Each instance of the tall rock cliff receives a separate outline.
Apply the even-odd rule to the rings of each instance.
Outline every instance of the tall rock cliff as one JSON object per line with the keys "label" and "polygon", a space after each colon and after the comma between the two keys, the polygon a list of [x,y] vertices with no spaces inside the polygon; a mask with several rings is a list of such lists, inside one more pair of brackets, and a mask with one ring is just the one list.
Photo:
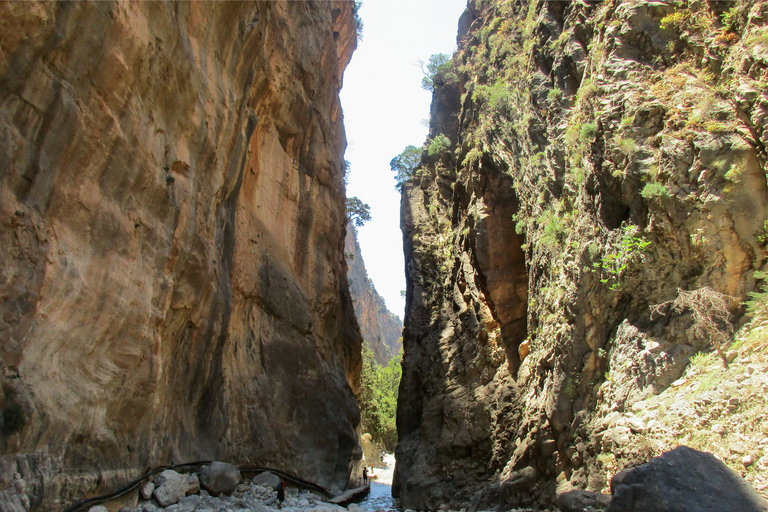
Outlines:
{"label": "tall rock cliff", "polygon": [[347,287],[344,242],[343,126],[338,91],[357,38],[352,2],[0,2],[0,302],[0,403],[4,420],[0,442],[0,508],[8,511],[61,509],[70,499],[110,489],[156,465],[214,458],[240,464],[272,465],[335,490],[343,487],[360,452],[356,430],[360,417],[353,393],[359,378],[361,341]]}
{"label": "tall rock cliff", "polygon": [[[403,373],[397,419],[399,436],[394,490],[406,508],[513,506],[551,499],[557,487],[605,488],[608,457],[620,466],[643,459],[643,454],[623,452],[624,441],[635,434],[631,424],[606,430],[611,414],[628,410],[640,400],[665,389],[682,374],[691,356],[725,335],[744,313],[738,302],[756,287],[753,273],[766,265],[766,154],[768,103],[768,2],[752,0],[738,2],[471,0],[459,24],[459,48],[452,65],[435,75],[430,138],[444,134],[451,142],[447,151],[430,142],[419,167],[403,187],[401,223],[406,252],[407,280]],[[678,312],[664,306],[655,315],[651,306],[684,297],[722,299],[728,312],[720,317],[711,305],[703,307],[712,322],[706,325],[685,308]]]}
{"label": "tall rock cliff", "polygon": [[387,309],[384,299],[379,295],[369,278],[367,273],[358,241],[355,227],[350,223],[347,228],[345,243],[345,255],[347,259],[348,271],[347,275],[356,316],[358,321],[363,339],[367,342],[371,349],[377,362],[385,367],[389,362],[399,351],[401,346],[402,320]]}

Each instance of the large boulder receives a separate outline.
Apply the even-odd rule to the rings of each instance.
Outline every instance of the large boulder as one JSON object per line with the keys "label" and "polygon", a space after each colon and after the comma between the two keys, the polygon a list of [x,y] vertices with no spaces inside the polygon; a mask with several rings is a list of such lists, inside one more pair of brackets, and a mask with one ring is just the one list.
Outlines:
{"label": "large boulder", "polygon": [[200,483],[203,488],[213,495],[216,496],[223,494],[229,494],[235,490],[237,486],[241,481],[241,475],[237,466],[223,462],[215,461],[204,468],[200,474]]}
{"label": "large boulder", "polygon": [[255,476],[252,480],[253,484],[263,486],[261,487],[276,489],[280,482],[280,478],[276,475],[268,471],[267,471]]}
{"label": "large boulder", "polygon": [[611,481],[612,502],[606,512],[765,512],[768,508],[768,503],[739,475],[711,454],[680,446],[640,466],[620,472]]}
{"label": "large boulder", "polygon": [[186,491],[188,487],[188,483],[187,476],[172,470],[164,470],[154,481],[155,487],[153,494],[159,504],[164,507],[174,504],[186,496]]}

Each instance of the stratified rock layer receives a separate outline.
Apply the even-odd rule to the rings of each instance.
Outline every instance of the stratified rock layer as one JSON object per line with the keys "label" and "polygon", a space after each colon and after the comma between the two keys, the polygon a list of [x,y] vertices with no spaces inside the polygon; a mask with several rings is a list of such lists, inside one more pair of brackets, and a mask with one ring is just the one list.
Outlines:
{"label": "stratified rock layer", "polygon": [[692,354],[710,348],[711,335],[728,336],[728,318],[706,305],[711,325],[695,319],[689,309],[650,308],[693,291],[724,299],[735,323],[743,312],[738,303],[755,287],[754,271],[763,269],[766,259],[766,126],[768,99],[764,81],[768,68],[768,1],[719,2],[625,1],[617,2],[471,1],[459,24],[460,45],[451,71],[443,69],[436,76],[429,138],[445,135],[452,143],[447,151],[424,151],[421,166],[404,185],[401,222],[405,243],[407,283],[403,370],[397,417],[399,440],[393,490],[405,507],[414,509],[512,507],[547,501],[573,487],[604,492],[608,476],[628,463],[646,460],[649,454],[622,449],[646,425],[615,424],[615,416],[651,394],[660,392],[681,376]]}
{"label": "stratified rock layer", "polygon": [[94,2],[5,2],[0,5],[0,300],[0,346],[3,420],[0,455],[0,507],[4,510],[58,510],[72,498],[109,489],[154,465],[205,459],[279,467],[332,489],[343,487],[360,452],[355,431],[360,416],[353,394],[360,371],[360,342],[346,280],[342,154],[345,144],[338,90],[356,40],[352,1],[302,2]]}
{"label": "stratified rock layer", "polygon": [[367,342],[371,349],[377,362],[385,367],[389,362],[399,351],[401,346],[402,320],[387,309],[384,299],[379,295],[368,276],[358,241],[356,228],[351,223],[348,227],[345,242],[345,256],[347,260],[350,292],[363,339]]}

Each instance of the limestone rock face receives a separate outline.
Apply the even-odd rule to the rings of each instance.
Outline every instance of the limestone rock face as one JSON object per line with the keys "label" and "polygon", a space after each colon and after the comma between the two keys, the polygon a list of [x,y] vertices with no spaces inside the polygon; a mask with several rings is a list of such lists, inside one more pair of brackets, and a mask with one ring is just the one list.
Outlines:
{"label": "limestone rock face", "polygon": [[369,279],[367,273],[358,241],[355,227],[350,223],[347,228],[347,234],[345,240],[345,255],[347,259],[348,271],[347,275],[350,287],[350,292],[363,339],[368,343],[378,363],[384,366],[399,352],[401,346],[402,320],[387,309],[384,299],[380,296]]}
{"label": "limestone rock face", "polygon": [[731,315],[717,327],[725,334],[744,312],[738,305],[755,286],[754,271],[765,268],[767,203],[765,115],[768,97],[762,81],[768,68],[764,32],[768,17],[768,1],[740,2],[534,2],[472,1],[460,22],[460,46],[454,58],[454,76],[434,88],[429,138],[446,135],[452,146],[440,154],[423,153],[421,165],[403,187],[401,225],[404,235],[407,284],[403,370],[397,417],[399,440],[393,490],[407,509],[508,509],[535,503],[550,506],[556,495],[574,487],[605,493],[607,475],[626,464],[643,462],[649,454],[624,452],[623,447],[644,425],[613,425],[609,417],[666,388],[682,375],[692,354],[711,347],[710,335],[687,309],[650,308],[695,290],[723,298]]}
{"label": "limestone rock face", "polygon": [[0,405],[3,419],[0,454],[0,507],[4,510],[57,510],[74,498],[111,489],[151,467],[174,461],[214,460],[277,467],[332,489],[343,487],[360,450],[355,430],[360,418],[353,392],[359,378],[360,342],[346,280],[342,154],[345,144],[338,90],[356,41],[352,1],[324,2],[99,2],[95,3],[7,2],[0,4],[0,260]]}

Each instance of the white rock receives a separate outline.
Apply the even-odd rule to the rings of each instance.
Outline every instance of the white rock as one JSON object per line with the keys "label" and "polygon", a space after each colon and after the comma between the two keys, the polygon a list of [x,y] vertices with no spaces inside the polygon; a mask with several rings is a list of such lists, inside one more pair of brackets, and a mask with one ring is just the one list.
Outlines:
{"label": "white rock", "polygon": [[88,509],[88,512],[109,512],[107,508],[103,506],[93,506]]}

